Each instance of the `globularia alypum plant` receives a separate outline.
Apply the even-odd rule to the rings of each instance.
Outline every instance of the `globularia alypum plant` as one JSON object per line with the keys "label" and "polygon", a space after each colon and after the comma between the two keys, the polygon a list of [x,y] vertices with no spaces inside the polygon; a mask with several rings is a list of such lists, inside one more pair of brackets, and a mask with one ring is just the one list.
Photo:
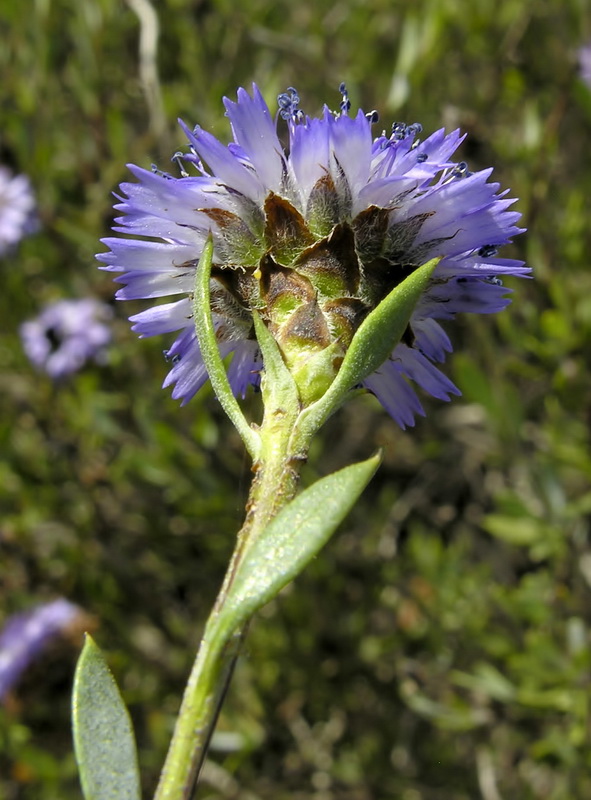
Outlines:
{"label": "globularia alypum plant", "polygon": [[[371,391],[401,427],[413,425],[415,415],[424,413],[411,382],[444,401],[459,390],[437,368],[452,347],[439,322],[461,312],[494,313],[510,302],[499,275],[526,275],[523,263],[499,257],[498,250],[520,232],[512,202],[490,179],[491,169],[471,173],[465,163],[451,160],[464,137],[439,130],[422,140],[420,125],[396,123],[374,138],[377,112],[351,114],[345,86],[337,113],[326,107],[315,119],[302,112],[293,87],[278,97],[278,113],[273,116],[255,85],[251,95],[239,88],[237,102],[224,100],[234,139],[227,147],[203,129],[184,127],[189,152],[173,156],[181,177],[131,166],[136,182],[121,185],[115,237],[103,240],[110,251],[98,257],[123,285],[116,294],[120,300],[177,296],[131,317],[133,328],[141,337],[179,332],[165,356],[172,366],[163,385],[174,385],[173,396],[187,403],[209,378],[220,402],[240,434],[253,461],[253,479],[244,520],[223,585],[205,629],[156,795],[157,800],[183,800],[192,794],[231,667],[251,616],[302,570],[345,517],[378,466],[378,457],[347,467],[298,493],[298,471],[320,426],[357,390]],[[74,693],[75,742],[85,796],[89,798],[140,798],[134,739],[126,712],[97,648],[89,639],[80,659]],[[247,422],[237,401],[251,383],[260,388],[264,409],[261,424]],[[227,370],[222,359],[234,354]]]}

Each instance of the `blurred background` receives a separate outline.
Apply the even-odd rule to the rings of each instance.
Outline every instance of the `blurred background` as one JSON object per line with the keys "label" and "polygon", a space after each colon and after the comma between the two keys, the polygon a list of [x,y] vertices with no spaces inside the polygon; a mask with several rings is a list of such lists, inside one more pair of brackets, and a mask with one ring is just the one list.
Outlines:
{"label": "blurred background", "polygon": [[[591,10],[585,0],[317,0],[313,3],[260,0],[163,0],[155,4],[160,31],[156,52],[150,46],[154,20],[139,0],[7,0],[0,5],[0,164],[29,177],[37,200],[38,230],[1,257],[0,426],[0,626],[12,615],[64,596],[85,613],[24,675],[0,703],[0,799],[65,800],[81,798],[70,739],[69,698],[82,629],[90,629],[107,656],[135,722],[146,797],[153,793],[200,633],[220,583],[241,520],[250,478],[250,461],[208,388],[183,409],[160,386],[168,370],[161,352],[173,339],[137,340],[126,319],[149,303],[114,304],[112,279],[93,260],[112,224],[112,193],[127,176],[126,162],[173,171],[169,156],[185,145],[177,116],[229,139],[221,98],[256,80],[273,110],[277,93],[296,85],[307,114],[339,105],[338,83],[346,81],[354,108],[378,109],[385,129],[395,120],[423,123],[424,135],[442,126],[469,133],[459,155],[474,170],[494,165],[496,179],[516,197],[528,232],[503,254],[527,260],[536,280],[510,280],[514,304],[497,317],[465,317],[445,326],[456,349],[444,369],[464,394],[448,405],[424,396],[427,417],[402,433],[371,396],[354,400],[327,425],[304,472],[305,483],[382,448],[385,462],[355,511],[310,568],[255,620],[229,692],[198,797],[219,800],[568,800],[591,796],[591,458],[589,445],[591,296],[591,88],[580,75],[579,49],[591,41]],[[88,296],[113,306],[112,342],[101,364],[90,363],[70,378],[55,382],[28,362],[17,329],[52,300]],[[245,400],[247,413],[257,418],[258,397]]]}

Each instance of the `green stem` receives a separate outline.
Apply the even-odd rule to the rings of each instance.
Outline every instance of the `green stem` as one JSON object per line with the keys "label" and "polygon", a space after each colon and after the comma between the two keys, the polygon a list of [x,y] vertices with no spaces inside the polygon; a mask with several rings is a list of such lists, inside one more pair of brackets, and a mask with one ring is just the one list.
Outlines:
{"label": "green stem", "polygon": [[217,706],[217,687],[223,687],[224,664],[231,664],[231,653],[229,647],[224,648],[222,639],[210,636],[213,625],[208,625],[199,649],[199,652],[186,687],[181,709],[170,748],[155,797],[159,800],[183,800],[191,796],[199,767],[203,760],[202,754],[209,737],[210,727],[210,719]]}
{"label": "green stem", "polygon": [[249,544],[293,497],[297,489],[298,477],[297,467],[302,454],[290,452],[291,435],[293,430],[293,415],[282,409],[267,409],[260,431],[261,443],[261,457],[254,465],[254,477],[247,505],[247,514],[221,589],[206,627],[204,636],[188,682],[171,744],[155,796],[155,800],[188,800],[205,757],[208,743],[219,712],[224,693],[247,626],[235,631],[221,630],[218,621],[237,569],[247,550]]}

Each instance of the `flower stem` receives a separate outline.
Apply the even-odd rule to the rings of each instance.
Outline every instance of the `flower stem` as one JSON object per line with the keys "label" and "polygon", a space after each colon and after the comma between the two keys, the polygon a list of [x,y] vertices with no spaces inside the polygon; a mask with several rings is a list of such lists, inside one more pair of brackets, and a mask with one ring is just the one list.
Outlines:
{"label": "flower stem", "polygon": [[254,477],[249,496],[245,522],[238,535],[237,542],[221,589],[208,622],[186,689],[173,737],[155,796],[155,800],[189,800],[206,754],[209,742],[221,705],[248,623],[239,630],[226,630],[219,623],[238,566],[247,555],[249,545],[295,494],[299,477],[297,467],[306,454],[290,452],[294,413],[285,409],[267,408],[260,431],[261,443],[261,455],[253,467]]}
{"label": "flower stem", "polygon": [[155,796],[156,800],[185,800],[191,796],[198,773],[204,759],[212,728],[212,720],[219,705],[223,689],[226,684],[225,673],[231,670],[233,659],[233,650],[229,645],[225,647],[218,640],[208,637],[208,624],[185,691],[181,709],[167,758]]}

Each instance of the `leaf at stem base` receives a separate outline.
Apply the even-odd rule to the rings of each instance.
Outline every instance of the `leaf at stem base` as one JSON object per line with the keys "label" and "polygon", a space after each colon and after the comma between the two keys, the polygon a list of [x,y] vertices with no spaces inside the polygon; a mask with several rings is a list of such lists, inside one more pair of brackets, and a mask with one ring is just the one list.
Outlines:
{"label": "leaf at stem base", "polygon": [[87,633],[85,644],[77,665],[74,682],[72,715],[75,751],[85,800],[140,800],[141,796],[136,747],[131,721],[114,679],[99,648]]}

